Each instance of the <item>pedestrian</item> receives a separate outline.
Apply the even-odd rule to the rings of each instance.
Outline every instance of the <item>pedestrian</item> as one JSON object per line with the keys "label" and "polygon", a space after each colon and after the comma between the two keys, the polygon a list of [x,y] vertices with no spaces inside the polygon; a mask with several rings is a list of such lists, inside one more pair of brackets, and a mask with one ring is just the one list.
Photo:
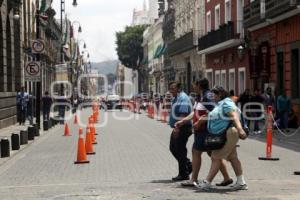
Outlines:
{"label": "pedestrian", "polygon": [[288,116],[291,111],[291,103],[290,98],[286,96],[286,93],[283,89],[280,96],[278,96],[277,101],[277,108],[280,120],[280,128],[284,130],[283,131],[289,132],[288,127]]}
{"label": "pedestrian", "polygon": [[[188,187],[193,186],[198,186],[198,176],[201,166],[202,161],[201,157],[203,152],[207,152],[204,146],[204,140],[208,133],[206,123],[206,119],[207,115],[214,107],[214,98],[212,93],[209,89],[209,81],[205,78],[193,84],[193,88],[197,95],[194,106],[194,111],[190,115],[176,123],[176,126],[181,126],[187,122],[191,119],[193,119],[194,135],[194,142],[192,150],[192,176],[190,180],[186,182],[182,183],[182,186]],[[226,186],[233,183],[233,181],[230,177],[227,171],[225,163],[222,161],[220,170],[224,178],[222,182],[217,184],[217,186]],[[207,151],[208,155],[211,156],[211,151]]]}
{"label": "pedestrian", "polygon": [[237,103],[238,102],[238,98],[239,97],[235,96],[235,94],[234,90],[230,90],[229,92],[229,96],[233,101],[233,102]]}
{"label": "pedestrian", "polygon": [[238,190],[247,190],[248,187],[244,179],[243,173],[242,166],[237,154],[236,145],[239,139],[246,139],[247,135],[242,127],[240,120],[240,114],[236,105],[228,96],[227,92],[220,86],[218,86],[211,90],[215,95],[215,99],[217,103],[215,107],[208,115],[208,123],[207,125],[209,133],[214,134],[226,134],[226,142],[223,148],[217,150],[213,150],[211,154],[211,159],[212,163],[208,174],[205,180],[201,181],[198,187],[204,190],[210,190],[212,186],[210,185],[220,169],[221,164],[223,158],[230,162],[237,178],[236,183],[232,187],[233,189]]}
{"label": "pedestrian", "polygon": [[251,103],[251,107],[250,107],[253,112],[252,113],[251,111],[252,115],[251,117],[253,118],[254,128],[253,130],[254,134],[260,134],[263,132],[260,130],[259,123],[263,117],[263,112],[264,106],[263,104],[264,100],[260,93],[260,91],[259,89],[255,89],[254,91],[254,95],[252,96],[250,101]]}
{"label": "pedestrian", "polygon": [[43,114],[43,119],[44,121],[48,121],[50,117],[50,112],[51,106],[53,102],[51,97],[49,96],[49,92],[47,91],[45,91],[45,95],[42,98]]}
{"label": "pedestrian", "polygon": [[237,102],[238,103],[240,103],[240,106],[242,113],[246,120],[248,127],[250,124],[250,120],[247,119],[250,117],[251,117],[249,112],[245,112],[245,111],[250,109],[250,105],[249,104],[251,101],[251,96],[250,91],[249,89],[245,89],[245,90],[240,96]]}
{"label": "pedestrian", "polygon": [[27,110],[27,117],[30,123],[30,125],[33,125],[33,98],[34,98],[32,94],[29,93],[28,97]]}
{"label": "pedestrian", "polygon": [[272,93],[272,91],[271,87],[267,87],[267,88],[262,96],[264,101],[265,110],[268,110],[266,109],[270,106],[272,106],[272,108],[275,108],[275,99]]}
{"label": "pedestrian", "polygon": [[19,117],[19,125],[24,125],[25,123],[27,112],[27,108],[29,99],[28,97],[28,93],[25,92],[25,88],[23,87],[21,87],[21,91],[17,94],[16,100],[17,102],[17,106],[18,110],[17,108],[18,113],[17,114]]}
{"label": "pedestrian", "polygon": [[172,178],[173,181],[189,180],[189,175],[192,171],[192,165],[190,160],[187,156],[187,150],[186,146],[188,139],[192,133],[192,122],[190,121],[186,123],[180,127],[175,127],[175,123],[180,120],[187,116],[191,113],[192,107],[191,102],[187,94],[183,92],[181,88],[181,84],[176,82],[171,82],[169,85],[169,91],[173,96],[172,105],[171,109],[169,122],[170,126],[173,130],[170,139],[170,150],[172,154],[176,159],[178,163],[179,171],[178,175]]}

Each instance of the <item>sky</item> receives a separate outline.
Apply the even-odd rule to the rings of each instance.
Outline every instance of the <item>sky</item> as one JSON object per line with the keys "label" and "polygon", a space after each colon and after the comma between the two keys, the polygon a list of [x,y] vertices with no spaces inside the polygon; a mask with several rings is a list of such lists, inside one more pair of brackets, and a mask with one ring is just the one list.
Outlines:
{"label": "sky", "polygon": [[[80,22],[82,28],[82,32],[78,36],[79,40],[84,40],[87,45],[87,49],[90,55],[90,62],[99,62],[108,60],[117,59],[115,40],[115,33],[118,31],[123,31],[126,25],[130,25],[132,20],[132,15],[134,7],[135,8],[141,9],[143,5],[143,0],[77,0],[78,6],[74,8],[72,5],[73,0],[65,0],[66,8],[66,13],[68,17],[72,22],[76,21]],[[56,12],[56,19],[60,19],[60,0],[53,0],[52,6]],[[74,22],[74,31],[76,35],[78,28],[78,23]],[[81,48],[82,48],[84,42],[80,42]]]}

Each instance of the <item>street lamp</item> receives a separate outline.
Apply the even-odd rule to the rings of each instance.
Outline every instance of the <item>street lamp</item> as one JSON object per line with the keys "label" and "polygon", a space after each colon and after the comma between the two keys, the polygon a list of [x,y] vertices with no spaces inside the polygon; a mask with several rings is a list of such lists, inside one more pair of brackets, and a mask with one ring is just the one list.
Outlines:
{"label": "street lamp", "polygon": [[75,7],[77,7],[78,3],[77,5],[77,0],[73,0],[73,4],[71,4]]}
{"label": "street lamp", "polygon": [[82,32],[82,28],[80,22],[78,21],[73,21],[72,24],[72,28],[75,23],[79,25],[78,30],[79,34],[80,33]]}
{"label": "street lamp", "polygon": [[240,60],[243,58],[244,54],[244,47],[241,45],[239,45],[237,49],[237,53]]}

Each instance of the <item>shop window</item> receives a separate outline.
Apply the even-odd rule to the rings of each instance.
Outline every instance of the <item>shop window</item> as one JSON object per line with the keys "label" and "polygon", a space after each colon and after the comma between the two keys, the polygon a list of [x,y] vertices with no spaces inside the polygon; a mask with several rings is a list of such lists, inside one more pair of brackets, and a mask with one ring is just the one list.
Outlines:
{"label": "shop window", "polygon": [[226,70],[222,70],[221,73],[221,86],[225,89],[227,90],[227,84],[226,77],[227,79],[226,74]]}
{"label": "shop window", "polygon": [[230,69],[229,72],[229,78],[228,87],[229,91],[232,90],[235,92],[235,69],[233,68],[234,69]]}

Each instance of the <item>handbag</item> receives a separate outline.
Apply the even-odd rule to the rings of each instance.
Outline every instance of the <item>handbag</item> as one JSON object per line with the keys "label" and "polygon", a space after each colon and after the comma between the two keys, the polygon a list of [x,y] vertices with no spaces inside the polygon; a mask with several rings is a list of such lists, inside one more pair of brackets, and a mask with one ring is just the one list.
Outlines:
{"label": "handbag", "polygon": [[223,148],[226,142],[226,134],[227,130],[231,127],[232,123],[232,121],[223,132],[219,134],[214,134],[208,133],[205,138],[204,143],[204,148],[207,150],[217,150]]}

